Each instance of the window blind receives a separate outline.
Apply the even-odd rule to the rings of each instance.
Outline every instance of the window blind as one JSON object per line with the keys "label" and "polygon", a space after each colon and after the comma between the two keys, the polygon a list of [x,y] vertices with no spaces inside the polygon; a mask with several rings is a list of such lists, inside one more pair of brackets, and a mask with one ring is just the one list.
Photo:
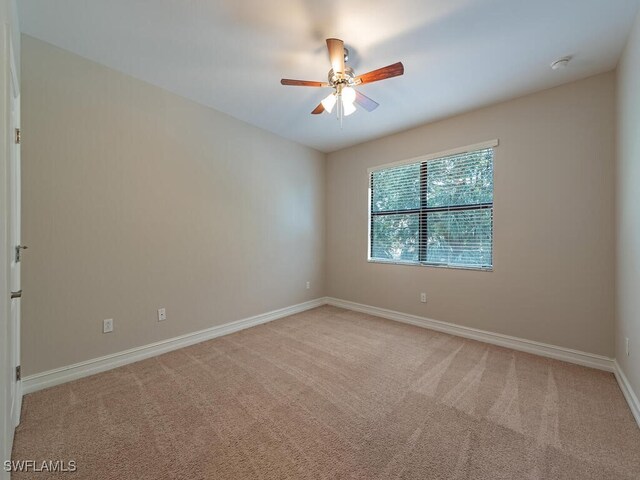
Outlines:
{"label": "window blind", "polygon": [[493,148],[485,148],[477,150],[377,170],[370,173],[370,260],[413,263],[431,265],[488,269],[492,267],[493,245]]}

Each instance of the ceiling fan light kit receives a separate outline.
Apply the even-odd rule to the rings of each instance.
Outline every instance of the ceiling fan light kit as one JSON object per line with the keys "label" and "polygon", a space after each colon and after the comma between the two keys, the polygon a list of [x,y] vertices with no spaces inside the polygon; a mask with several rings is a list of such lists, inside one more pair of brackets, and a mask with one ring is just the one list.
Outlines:
{"label": "ceiling fan light kit", "polygon": [[331,113],[336,107],[336,115],[341,124],[344,117],[350,115],[356,111],[356,104],[370,112],[377,108],[379,104],[355,89],[356,86],[398,76],[404,74],[404,68],[401,62],[390,65],[356,77],[354,70],[345,64],[348,60],[349,54],[342,40],[331,38],[326,40],[332,69],[328,72],[328,82],[323,82],[287,79],[281,79],[281,85],[333,88],[334,91],[324,98],[321,102],[311,113],[318,114],[325,112]]}

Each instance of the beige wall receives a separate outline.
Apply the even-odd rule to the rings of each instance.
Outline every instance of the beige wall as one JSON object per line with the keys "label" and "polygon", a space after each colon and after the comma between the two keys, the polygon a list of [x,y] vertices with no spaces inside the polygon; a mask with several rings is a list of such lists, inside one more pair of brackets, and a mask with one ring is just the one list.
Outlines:
{"label": "beige wall", "polygon": [[[22,355],[24,374],[29,375],[324,296],[324,155],[24,35],[23,38],[23,241],[29,248],[23,266],[23,322]],[[102,319],[115,318],[115,332],[102,335]],[[165,306],[169,320],[159,324],[156,319],[156,308]]]}
{"label": "beige wall", "polygon": [[[614,278],[614,143],[615,77],[612,72],[493,106],[330,154],[327,166],[327,294],[334,297],[607,356],[613,356]],[[495,152],[495,189],[494,272],[367,263],[367,168],[374,166],[494,139],[501,141]],[[419,303],[419,294],[427,291],[428,304]]]}
{"label": "beige wall", "polygon": [[[637,395],[640,395],[640,17],[638,17],[618,68],[618,157],[617,180],[617,270],[616,287],[617,291],[616,340],[616,358]],[[625,337],[630,339],[630,356],[626,356]]]}
{"label": "beige wall", "polygon": [[[615,75],[607,73],[330,154],[325,168],[324,155],[39,41],[23,35],[23,240],[30,248],[23,266],[23,369],[29,375],[323,296],[330,296],[608,356],[614,353],[614,171]],[[486,272],[367,263],[367,167],[493,139],[501,140],[495,156],[495,193],[494,272]],[[103,318],[115,318],[115,332],[107,335],[100,333]],[[168,321],[156,322],[156,308],[167,307]],[[428,292],[428,304],[419,303],[420,291]],[[327,275],[325,291],[325,247]]]}

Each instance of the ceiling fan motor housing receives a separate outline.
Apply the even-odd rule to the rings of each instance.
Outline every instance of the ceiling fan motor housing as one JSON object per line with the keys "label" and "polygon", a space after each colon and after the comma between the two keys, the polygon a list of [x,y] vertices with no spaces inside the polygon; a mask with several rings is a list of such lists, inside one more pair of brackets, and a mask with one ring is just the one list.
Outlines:
{"label": "ceiling fan motor housing", "polygon": [[355,85],[354,77],[355,79],[355,73],[351,67],[345,66],[345,71],[343,75],[339,75],[335,73],[333,69],[330,70],[328,76],[328,81],[331,86],[335,87],[339,84],[346,85]]}

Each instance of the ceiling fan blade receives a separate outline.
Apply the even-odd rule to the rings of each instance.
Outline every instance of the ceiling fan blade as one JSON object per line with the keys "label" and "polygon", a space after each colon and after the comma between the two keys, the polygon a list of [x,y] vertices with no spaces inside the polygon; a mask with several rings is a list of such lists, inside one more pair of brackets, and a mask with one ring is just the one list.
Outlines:
{"label": "ceiling fan blade", "polygon": [[397,63],[366,73],[355,78],[355,83],[358,84],[372,83],[373,82],[378,81],[397,76],[403,75],[404,71],[404,67],[401,62],[397,62]]}
{"label": "ceiling fan blade", "polygon": [[320,114],[324,112],[326,110],[321,102],[311,113],[312,114]]}
{"label": "ceiling fan blade", "polygon": [[379,104],[370,98],[356,90],[356,96],[355,103],[357,104],[369,112],[371,112],[377,108]]}
{"label": "ceiling fan blade", "polygon": [[344,53],[344,42],[341,40],[333,38],[330,38],[326,40],[330,60],[333,71],[337,74],[338,73],[344,74],[345,70]]}
{"label": "ceiling fan blade", "polygon": [[304,80],[286,79],[282,78],[281,81],[281,85],[294,86],[320,87],[327,87],[329,86],[327,82],[308,81]]}

